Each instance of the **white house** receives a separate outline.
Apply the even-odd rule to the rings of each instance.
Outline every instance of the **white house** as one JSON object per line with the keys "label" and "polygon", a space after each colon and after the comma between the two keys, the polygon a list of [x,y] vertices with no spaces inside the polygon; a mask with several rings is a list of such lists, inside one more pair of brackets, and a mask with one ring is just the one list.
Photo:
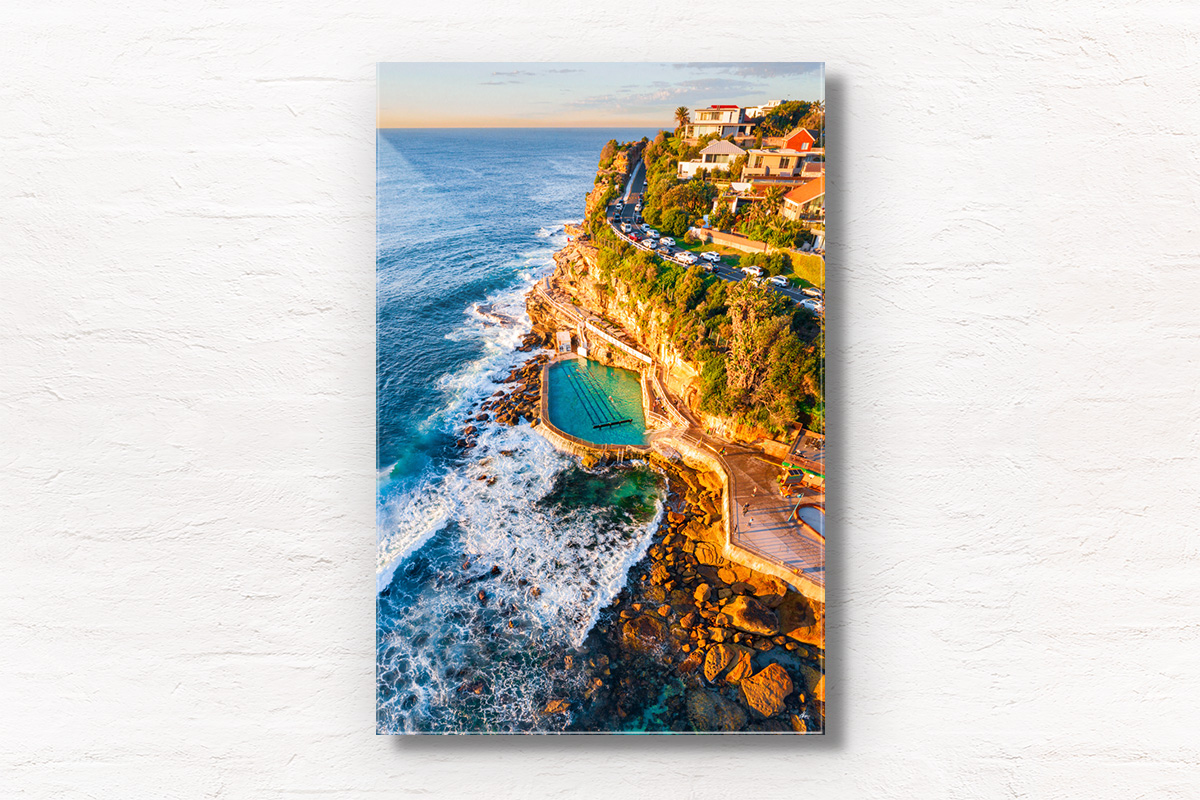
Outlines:
{"label": "white house", "polygon": [[691,178],[699,171],[707,172],[716,169],[727,170],[735,159],[747,152],[731,142],[723,140],[718,140],[710,143],[700,151],[699,160],[680,162],[678,168],[678,177],[685,180]]}
{"label": "white house", "polygon": [[764,116],[774,108],[781,104],[784,100],[771,100],[759,106],[747,107],[743,109],[746,118],[759,118]]}
{"label": "white house", "polygon": [[754,123],[746,121],[743,109],[736,105],[713,105],[706,108],[694,110],[690,114],[690,122],[685,126],[684,139],[694,140],[715,133],[719,138],[753,135]]}

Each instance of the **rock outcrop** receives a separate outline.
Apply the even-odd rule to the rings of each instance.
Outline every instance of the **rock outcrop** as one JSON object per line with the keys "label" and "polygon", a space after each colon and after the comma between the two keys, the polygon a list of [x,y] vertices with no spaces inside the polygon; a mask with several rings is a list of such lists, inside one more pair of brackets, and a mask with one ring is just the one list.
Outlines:
{"label": "rock outcrop", "polygon": [[781,665],[772,663],[756,674],[740,682],[739,689],[746,705],[757,715],[763,718],[773,717],[785,710],[785,700],[794,690],[792,679]]}
{"label": "rock outcrop", "polygon": [[776,613],[751,596],[742,595],[736,597],[722,608],[722,613],[728,616],[730,625],[735,628],[753,634],[764,636],[773,636],[779,633],[779,621]]}

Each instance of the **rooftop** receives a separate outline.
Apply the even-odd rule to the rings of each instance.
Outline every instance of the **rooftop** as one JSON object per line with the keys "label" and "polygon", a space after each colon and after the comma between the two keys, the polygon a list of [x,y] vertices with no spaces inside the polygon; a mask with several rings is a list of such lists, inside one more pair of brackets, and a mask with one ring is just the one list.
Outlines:
{"label": "rooftop", "polygon": [[821,196],[825,193],[825,179],[823,176],[809,181],[790,191],[784,197],[785,201],[790,201],[799,205],[802,205]]}
{"label": "rooftop", "polygon": [[700,151],[701,155],[710,154],[724,154],[737,156],[745,154],[746,151],[731,142],[724,140],[718,140],[712,142]]}

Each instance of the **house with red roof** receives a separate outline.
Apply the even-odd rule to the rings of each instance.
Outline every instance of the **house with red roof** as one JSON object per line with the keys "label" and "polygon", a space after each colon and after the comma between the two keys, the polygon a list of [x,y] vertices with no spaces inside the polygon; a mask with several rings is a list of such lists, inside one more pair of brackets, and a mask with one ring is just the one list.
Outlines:
{"label": "house with red roof", "polygon": [[798,127],[782,136],[782,147],[786,149],[794,150],[802,152],[808,152],[814,148],[818,139],[818,132],[808,129]]}
{"label": "house with red roof", "polygon": [[808,219],[824,216],[825,178],[822,176],[793,189],[786,194],[783,200],[782,215],[788,219],[795,220],[803,218]]}

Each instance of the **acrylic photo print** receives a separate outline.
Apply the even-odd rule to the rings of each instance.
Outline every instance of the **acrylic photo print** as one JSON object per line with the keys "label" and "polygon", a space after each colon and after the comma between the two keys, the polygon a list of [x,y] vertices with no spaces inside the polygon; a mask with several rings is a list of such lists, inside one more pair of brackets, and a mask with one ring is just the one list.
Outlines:
{"label": "acrylic photo print", "polygon": [[825,732],[825,97],[823,63],[387,63],[378,64],[377,159],[377,368],[376,731],[381,734],[817,734]]}

